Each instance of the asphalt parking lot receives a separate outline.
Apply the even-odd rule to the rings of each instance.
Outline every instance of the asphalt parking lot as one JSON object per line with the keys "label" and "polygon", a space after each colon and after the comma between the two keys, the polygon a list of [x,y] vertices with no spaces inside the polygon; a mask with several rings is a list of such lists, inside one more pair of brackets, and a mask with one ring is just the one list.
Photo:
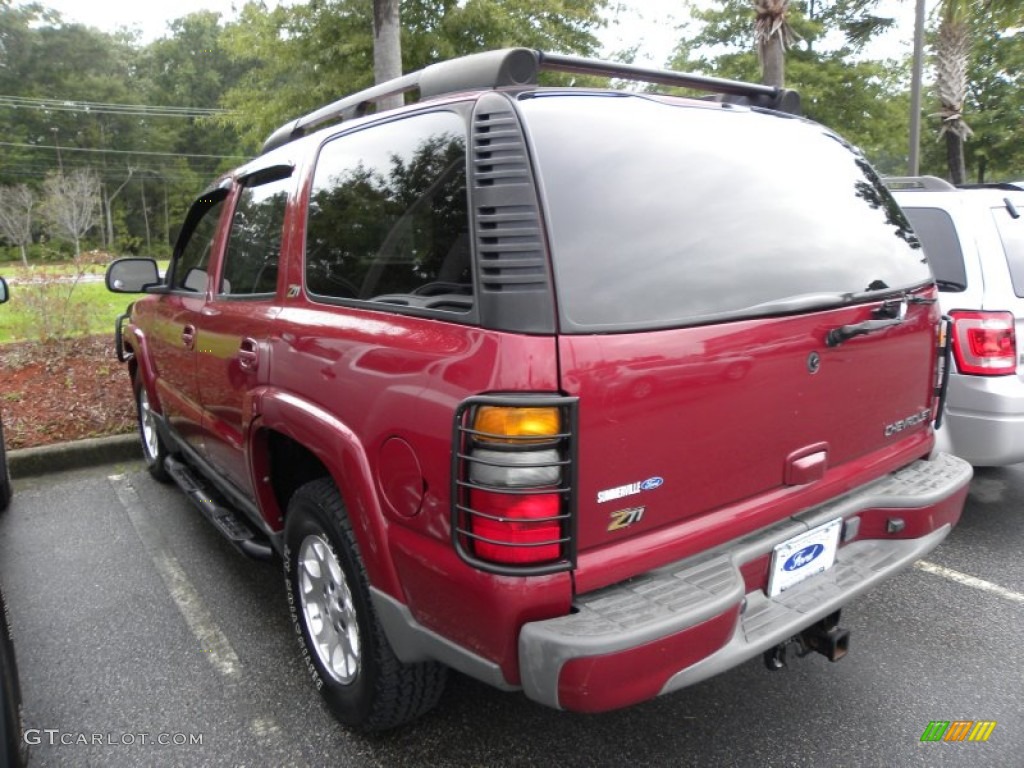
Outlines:
{"label": "asphalt parking lot", "polygon": [[[232,766],[910,766],[1024,766],[1024,467],[978,471],[960,527],[928,559],[844,609],[842,624],[852,631],[850,655],[834,665],[816,654],[774,674],[755,661],[682,692],[623,711],[596,716],[562,714],[454,674],[438,709],[410,727],[373,737],[349,732],[332,721],[307,679],[289,622],[279,564],[246,560],[223,541],[174,488],[151,481],[139,461],[16,479],[14,503],[0,519],[0,581],[8,598],[19,661],[32,766],[177,765]],[[987,742],[921,742],[931,721],[995,721]]]}

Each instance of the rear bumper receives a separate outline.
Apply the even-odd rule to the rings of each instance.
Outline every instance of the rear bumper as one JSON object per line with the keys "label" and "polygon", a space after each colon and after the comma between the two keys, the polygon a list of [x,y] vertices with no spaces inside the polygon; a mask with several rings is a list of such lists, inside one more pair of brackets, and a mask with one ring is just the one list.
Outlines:
{"label": "rear bumper", "polygon": [[[518,643],[523,690],[531,699],[556,708],[596,712],[625,706],[697,683],[748,660],[795,635],[935,548],[958,521],[972,472],[966,461],[941,453],[931,460],[918,462],[829,503],[788,519],[705,555],[682,561],[576,599],[572,615],[524,624]],[[834,566],[771,599],[760,589],[748,589],[747,582],[776,545],[839,516],[844,519],[843,541]],[[900,532],[887,534],[885,522],[896,517],[904,523]]]}
{"label": "rear bumper", "polygon": [[963,458],[976,466],[1002,466],[1024,461],[1024,382],[1016,375],[992,377],[951,374],[943,428],[936,434],[940,447]]}

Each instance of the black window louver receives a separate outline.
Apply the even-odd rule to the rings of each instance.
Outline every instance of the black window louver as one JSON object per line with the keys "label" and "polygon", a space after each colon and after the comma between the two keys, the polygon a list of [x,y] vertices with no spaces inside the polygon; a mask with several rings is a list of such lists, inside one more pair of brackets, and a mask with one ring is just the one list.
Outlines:
{"label": "black window louver", "polygon": [[549,291],[549,277],[541,223],[526,147],[513,107],[506,97],[494,94],[481,98],[474,113],[472,160],[475,228],[481,292]]}

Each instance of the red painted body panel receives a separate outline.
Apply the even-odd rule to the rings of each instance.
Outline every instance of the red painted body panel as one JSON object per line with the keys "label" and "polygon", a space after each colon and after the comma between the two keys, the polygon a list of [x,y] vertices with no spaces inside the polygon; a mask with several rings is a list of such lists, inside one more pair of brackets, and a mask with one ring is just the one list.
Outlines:
{"label": "red painted body panel", "polygon": [[[937,308],[925,305],[913,306],[904,324],[830,348],[824,343],[828,329],[872,318],[870,305],[804,315],[693,328],[611,336],[561,336],[559,341],[565,391],[579,397],[579,561],[577,590],[590,591],[719,544],[792,515],[929,453],[934,440],[927,422],[886,437],[885,426],[931,407]],[[823,478],[804,485],[786,485],[787,475],[800,477],[791,460],[827,446]],[[622,508],[643,507],[643,519],[628,528],[608,531],[611,515]],[[820,355],[821,369],[811,374],[807,360],[812,353]]]}
{"label": "red painted body panel", "polygon": [[146,336],[148,349],[144,365],[151,373],[161,411],[181,437],[198,451],[203,452],[202,425],[202,410],[195,371],[195,359],[194,348],[187,345],[182,336],[188,328],[194,329],[205,297],[170,294],[136,302],[133,317],[134,324],[142,329]]}
{"label": "red painted body panel", "polygon": [[[969,488],[965,486],[960,492],[949,497],[934,507],[923,509],[879,508],[862,513],[860,527],[856,540],[871,539],[911,539],[923,536],[945,524],[956,525],[959,521]],[[905,526],[900,530],[889,532],[887,528],[888,520],[901,520]]]}
{"label": "red painted body panel", "polygon": [[[401,527],[417,534],[403,539],[405,551],[433,551],[439,543],[448,550],[452,567],[444,575],[448,585],[439,592],[458,603],[461,584],[481,575],[455,557],[450,545],[449,502],[451,432],[455,407],[468,395],[491,391],[558,391],[553,338],[496,333],[449,323],[342,307],[325,308],[296,301],[287,303],[273,322],[273,334],[260,340],[275,386],[259,396],[253,406],[260,415],[259,428],[281,432],[312,451],[332,473],[361,529],[360,543],[376,586],[405,601],[393,573],[390,536]],[[484,655],[494,659],[515,645],[516,622],[524,620],[514,608],[508,609],[516,618],[498,629],[493,618],[474,612],[451,617],[449,626],[428,625],[446,634],[502,634],[500,651],[490,642]],[[402,514],[382,501],[379,479],[404,470],[412,457],[421,469],[422,496],[416,515]],[[397,467],[381,463],[393,453],[384,448],[398,438],[406,445]],[[572,587],[567,577],[560,580],[560,605],[566,610]],[[281,526],[278,511],[266,518],[273,529]]]}
{"label": "red painted body panel", "polygon": [[[206,457],[211,464],[247,496],[253,496],[254,485],[248,454],[248,431],[252,419],[251,392],[270,378],[270,362],[265,342],[259,341],[269,336],[271,325],[279,310],[269,300],[251,301],[234,301],[216,298],[203,306],[196,344],[196,374],[203,413],[203,430]],[[256,361],[243,360],[240,354],[243,340],[254,341],[256,349],[251,352]]]}
{"label": "red painted body panel", "polygon": [[737,606],[720,615],[679,633],[619,653],[570,660],[563,666],[559,679],[559,701],[564,708],[571,711],[593,713],[611,710],[634,704],[657,696],[665,684],[677,671],[693,664],[722,647],[732,635],[740,612]]}
{"label": "red painted body panel", "polygon": [[391,542],[394,559],[407,604],[419,623],[500,666],[507,682],[515,686],[520,683],[517,647],[519,631],[524,623],[564,615],[570,611],[572,593],[570,576],[568,572],[536,577],[511,577],[489,574],[467,567],[457,556],[449,543],[427,538],[395,525],[391,530]]}

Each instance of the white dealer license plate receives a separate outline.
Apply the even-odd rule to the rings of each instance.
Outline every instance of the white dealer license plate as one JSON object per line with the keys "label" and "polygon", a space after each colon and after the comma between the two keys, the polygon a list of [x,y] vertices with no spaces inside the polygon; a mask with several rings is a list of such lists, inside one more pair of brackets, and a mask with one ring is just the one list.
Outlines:
{"label": "white dealer license plate", "polygon": [[792,538],[778,545],[774,549],[768,586],[768,596],[773,597],[800,582],[832,567],[835,561],[843,519],[839,518]]}

